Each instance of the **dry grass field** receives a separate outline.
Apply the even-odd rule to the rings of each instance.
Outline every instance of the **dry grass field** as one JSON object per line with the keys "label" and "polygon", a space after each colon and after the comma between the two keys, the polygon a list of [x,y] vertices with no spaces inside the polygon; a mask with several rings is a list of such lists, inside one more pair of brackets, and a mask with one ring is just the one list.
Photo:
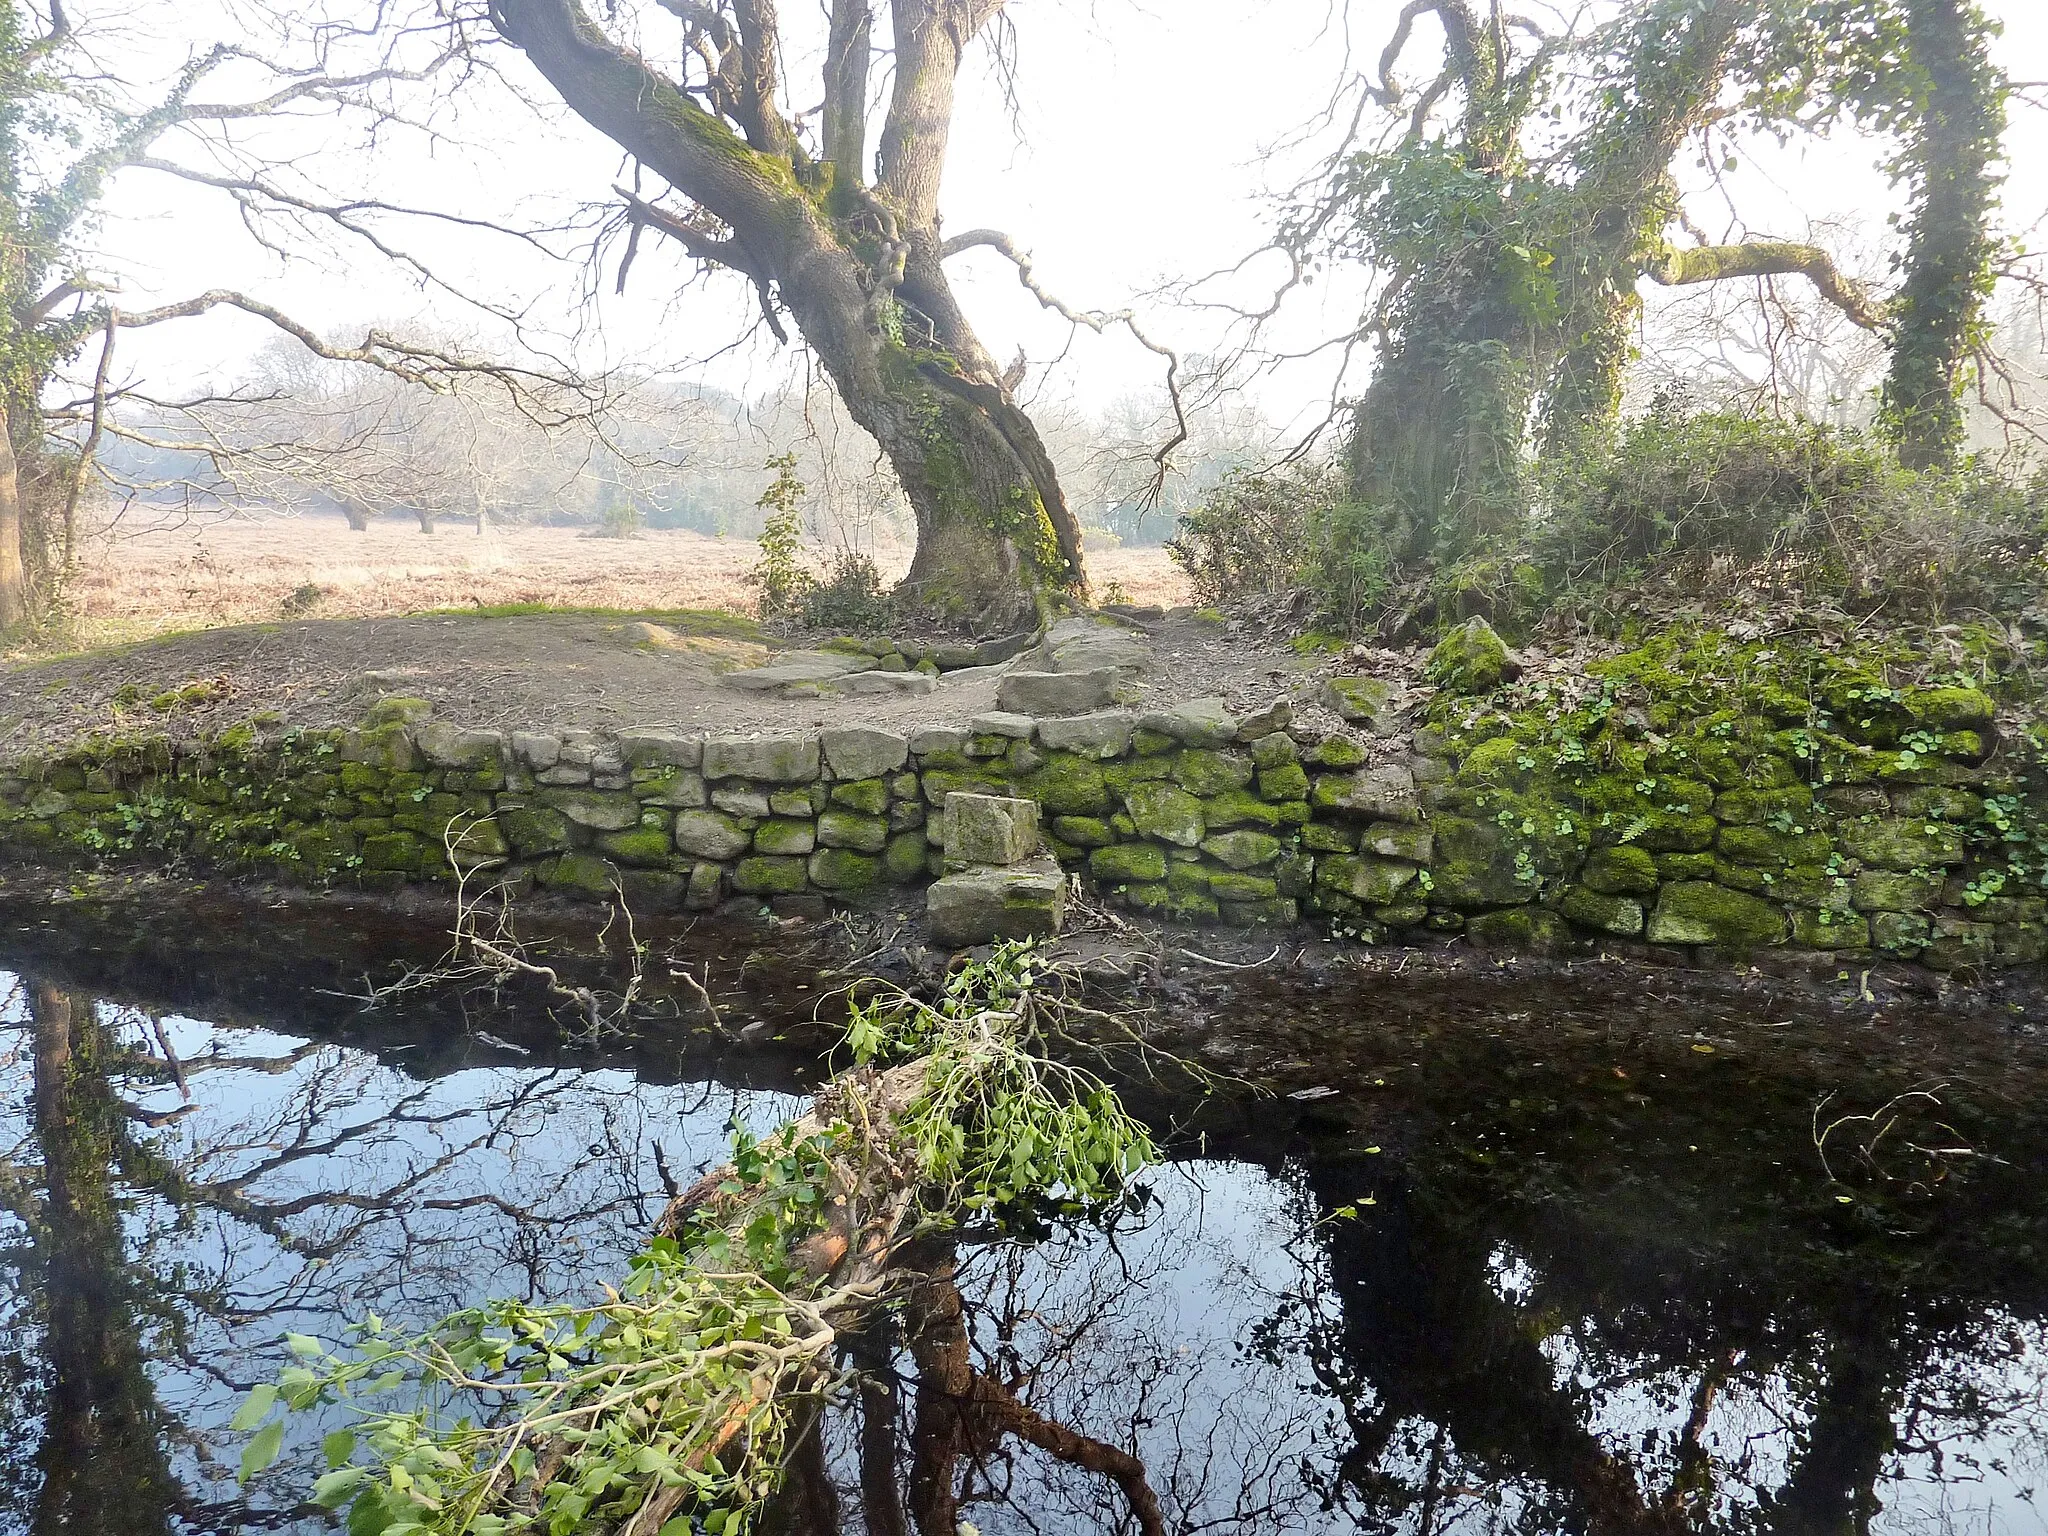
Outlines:
{"label": "dry grass field", "polygon": [[[392,518],[356,534],[338,516],[248,518],[124,536],[101,546],[73,593],[69,646],[92,646],[131,641],[164,633],[293,617],[344,618],[526,603],[639,611],[689,607],[752,612],[754,595],[743,579],[759,557],[753,540],[654,530],[628,540],[593,539],[571,528],[504,528],[479,535],[467,526],[446,526],[431,537]],[[1094,551],[1089,562],[1097,596],[1169,605],[1187,601],[1187,585],[1160,549]],[[909,550],[880,552],[877,560],[892,579],[908,565]]]}

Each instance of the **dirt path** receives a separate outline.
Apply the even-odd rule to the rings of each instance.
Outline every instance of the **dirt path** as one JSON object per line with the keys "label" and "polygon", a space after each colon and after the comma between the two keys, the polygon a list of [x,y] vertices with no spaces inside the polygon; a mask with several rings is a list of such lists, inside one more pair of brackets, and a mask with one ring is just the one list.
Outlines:
{"label": "dirt path", "polygon": [[[352,723],[375,698],[394,693],[431,699],[442,719],[488,728],[665,726],[693,730],[796,729],[858,722],[895,729],[958,722],[995,707],[996,679],[985,671],[942,680],[934,693],[914,698],[774,698],[743,693],[717,684],[720,671],[758,664],[767,653],[750,621],[709,614],[650,613],[646,617],[684,635],[685,649],[665,650],[634,642],[631,615],[561,612],[512,616],[435,616],[302,621],[208,630],[52,660],[15,663],[0,674],[0,758],[48,748],[96,730],[193,735],[221,729],[267,711],[310,727]],[[1188,616],[1168,620],[1153,629],[1156,668],[1147,689],[1146,703],[1219,695],[1246,709],[1295,693],[1300,711],[1312,711],[1314,665],[1223,623]]]}

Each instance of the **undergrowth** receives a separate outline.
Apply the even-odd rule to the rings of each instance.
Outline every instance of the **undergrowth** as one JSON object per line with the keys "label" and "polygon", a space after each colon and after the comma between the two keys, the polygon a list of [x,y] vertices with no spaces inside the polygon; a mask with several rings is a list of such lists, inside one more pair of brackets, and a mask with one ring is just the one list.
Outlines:
{"label": "undergrowth", "polygon": [[1324,623],[1348,634],[1410,640],[1477,613],[1511,634],[1564,618],[1611,632],[1637,613],[1749,590],[1897,621],[1937,624],[1987,615],[2048,629],[2048,474],[2024,478],[1974,458],[1951,470],[1905,471],[1888,445],[1856,430],[1736,411],[1691,411],[1682,398],[1667,395],[1612,436],[1546,463],[1526,477],[1529,496],[1517,529],[1451,565],[1404,563],[1398,553],[1410,542],[1394,513],[1354,502],[1338,466],[1299,466],[1234,478],[1185,519],[1169,550],[1207,603],[1308,590]]}

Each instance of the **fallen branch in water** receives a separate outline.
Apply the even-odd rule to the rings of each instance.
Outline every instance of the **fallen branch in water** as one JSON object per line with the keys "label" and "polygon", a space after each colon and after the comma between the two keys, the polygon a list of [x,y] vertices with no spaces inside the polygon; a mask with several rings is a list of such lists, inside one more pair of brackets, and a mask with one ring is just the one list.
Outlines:
{"label": "fallen branch in water", "polygon": [[[235,1427],[259,1430],[243,1456],[245,1477],[280,1453],[286,1414],[321,1408],[354,1415],[354,1427],[327,1437],[330,1469],[312,1491],[326,1508],[349,1506],[350,1532],[366,1536],[396,1528],[434,1536],[495,1536],[546,1530],[654,1536],[681,1515],[706,1532],[738,1533],[778,1485],[796,1434],[847,1377],[835,1356],[840,1338],[882,1307],[907,1301],[926,1277],[902,1259],[909,1238],[973,1212],[1044,1198],[1098,1202],[1153,1156],[1151,1142],[1098,1077],[1044,1055],[1029,947],[1009,946],[954,974],[936,1003],[898,991],[851,1004],[847,1041],[857,1063],[821,1088],[810,1112],[759,1142],[738,1134],[730,1160],[672,1199],[648,1248],[603,1302],[576,1308],[496,1300],[407,1336],[368,1317],[338,1349],[304,1337],[287,1339],[300,1361],[246,1400]],[[1144,1531],[1160,1530],[1158,1508],[1135,1457],[1045,1421],[1004,1391],[968,1380],[973,1420],[1117,1479]]]}

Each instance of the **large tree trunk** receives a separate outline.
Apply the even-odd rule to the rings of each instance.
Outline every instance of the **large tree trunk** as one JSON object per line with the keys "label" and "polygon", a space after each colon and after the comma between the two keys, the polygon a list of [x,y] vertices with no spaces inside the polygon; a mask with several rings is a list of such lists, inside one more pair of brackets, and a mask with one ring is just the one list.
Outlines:
{"label": "large tree trunk", "polygon": [[[1455,254],[1407,277],[1384,316],[1382,357],[1356,412],[1350,452],[1355,495],[1377,511],[1395,559],[1448,567],[1519,527],[1524,511],[1521,458],[1532,379],[1529,353],[1535,337],[1527,312],[1516,300],[1502,243],[1486,238],[1463,241]],[[1510,85],[1502,38],[1465,0],[1446,0],[1434,8],[1444,31],[1446,62],[1465,99],[1456,141],[1459,161],[1502,204],[1501,228],[1512,227],[1505,210],[1517,164],[1520,103]]]}
{"label": "large tree trunk", "polygon": [[23,546],[24,522],[18,471],[10,433],[11,425],[4,400],[0,400],[0,634],[20,630],[29,615],[26,569]]}
{"label": "large tree trunk", "polygon": [[1970,0],[1909,0],[1906,71],[1919,113],[1903,160],[1916,196],[1902,287],[1894,305],[1892,362],[1884,390],[1885,416],[1907,468],[1928,468],[1950,462],[1965,437],[1959,387],[1991,282],[1991,221],[1997,180],[1993,170],[2005,123],[2003,78],[1988,56],[1989,23]]}
{"label": "large tree trunk", "polygon": [[[1079,533],[1044,446],[957,306],[942,270],[937,198],[961,50],[1000,8],[1000,0],[896,0],[896,88],[880,147],[881,176],[872,192],[859,184],[859,109],[845,93],[865,90],[866,72],[850,53],[866,40],[866,5],[840,0],[834,10],[826,161],[809,160],[773,108],[773,46],[748,43],[744,24],[731,44],[745,88],[718,99],[731,124],[709,111],[638,55],[610,39],[575,0],[493,0],[491,18],[579,115],[690,198],[707,221],[636,203],[636,216],[683,243],[694,255],[744,273],[756,283],[765,309],[779,301],[824,365],[854,419],[877,439],[916,516],[918,545],[904,593],[932,612],[987,628],[1007,626],[1084,585]],[[753,0],[738,12],[772,40],[773,6]]]}
{"label": "large tree trunk", "polygon": [[112,1180],[126,1118],[108,1082],[104,1037],[90,998],[36,983],[31,989],[34,1036],[34,1119],[45,1175],[45,1202],[36,1245],[47,1312],[45,1334],[50,1380],[37,1464],[43,1476],[33,1517],[33,1531],[139,1536],[167,1530],[182,1494],[163,1457],[160,1415],[127,1296],[131,1287],[122,1221]]}

